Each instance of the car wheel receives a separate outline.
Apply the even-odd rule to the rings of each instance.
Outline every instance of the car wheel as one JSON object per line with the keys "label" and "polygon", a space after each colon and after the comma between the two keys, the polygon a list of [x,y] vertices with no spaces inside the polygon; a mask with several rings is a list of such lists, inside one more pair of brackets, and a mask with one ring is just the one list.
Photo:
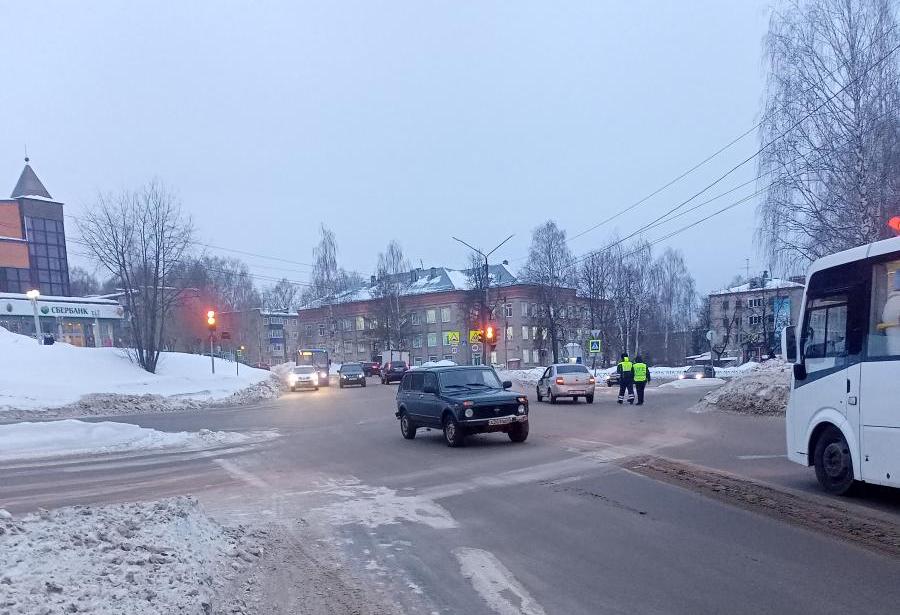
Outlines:
{"label": "car wheel", "polygon": [[446,442],[449,447],[459,447],[463,445],[464,439],[464,434],[457,421],[452,415],[448,414],[444,419],[443,428],[444,437]]}
{"label": "car wheel", "polygon": [[517,443],[523,442],[527,439],[529,431],[529,425],[528,421],[523,423],[519,423],[515,425],[508,431],[508,435],[511,441]]}
{"label": "car wheel", "polygon": [[361,386],[364,388],[368,385],[367,384],[366,382],[363,382]]}
{"label": "car wheel", "polygon": [[595,403],[594,402],[594,395],[588,395],[590,396],[586,396],[586,403],[591,404]]}
{"label": "car wheel", "polygon": [[417,428],[413,422],[409,418],[405,411],[401,413],[400,420],[400,427],[402,436],[406,439],[414,439],[416,434]]}
{"label": "car wheel", "polygon": [[314,386],[314,391],[318,391],[319,389],[319,388],[317,385],[315,388]]}
{"label": "car wheel", "polygon": [[291,392],[296,392],[296,388],[295,386],[291,386],[290,388]]}
{"label": "car wheel", "polygon": [[536,398],[538,402],[542,402],[543,401],[543,397],[541,393],[540,388],[538,385],[536,388]]}
{"label": "car wheel", "polygon": [[550,388],[548,386],[548,393],[550,404],[556,404],[557,402],[557,396],[555,396]]}
{"label": "car wheel", "polygon": [[851,453],[844,437],[840,431],[833,427],[828,427],[820,436],[815,447],[814,455],[815,473],[820,484],[827,492],[837,495],[844,495],[852,488],[855,482],[853,474],[853,469]]}

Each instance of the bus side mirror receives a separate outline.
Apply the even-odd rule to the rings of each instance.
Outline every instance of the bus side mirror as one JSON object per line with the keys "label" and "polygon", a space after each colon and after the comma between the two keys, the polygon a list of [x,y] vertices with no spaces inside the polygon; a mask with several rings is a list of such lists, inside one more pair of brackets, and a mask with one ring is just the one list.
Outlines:
{"label": "bus side mirror", "polygon": [[781,341],[781,353],[785,360],[790,363],[797,363],[797,354],[796,327],[793,325],[789,325],[782,330]]}
{"label": "bus side mirror", "polygon": [[801,381],[807,379],[807,371],[804,363],[800,362],[793,365],[793,369],[794,379]]}

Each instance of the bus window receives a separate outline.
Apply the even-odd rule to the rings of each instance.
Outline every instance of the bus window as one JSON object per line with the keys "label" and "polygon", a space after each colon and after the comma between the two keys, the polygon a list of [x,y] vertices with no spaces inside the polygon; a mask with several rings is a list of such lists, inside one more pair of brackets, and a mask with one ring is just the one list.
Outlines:
{"label": "bus window", "polygon": [[819,371],[846,365],[847,347],[847,318],[848,308],[846,295],[841,294],[827,297],[811,299],[807,305],[803,347],[807,372],[811,374]]}
{"label": "bus window", "polygon": [[873,269],[871,326],[868,333],[867,356],[873,358],[893,357],[900,356],[900,259],[876,264]]}

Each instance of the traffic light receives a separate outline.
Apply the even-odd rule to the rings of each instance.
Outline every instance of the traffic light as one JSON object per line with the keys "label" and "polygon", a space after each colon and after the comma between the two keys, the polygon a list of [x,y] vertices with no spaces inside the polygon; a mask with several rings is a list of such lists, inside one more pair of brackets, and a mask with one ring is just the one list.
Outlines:
{"label": "traffic light", "polygon": [[213,310],[209,310],[207,313],[207,321],[208,329],[213,333],[216,329],[216,312]]}
{"label": "traffic light", "polygon": [[484,335],[484,343],[492,350],[496,347],[497,343],[497,330],[494,324],[489,324],[485,326]]}
{"label": "traffic light", "polygon": [[894,232],[900,235],[900,216],[894,216],[889,220],[888,225]]}

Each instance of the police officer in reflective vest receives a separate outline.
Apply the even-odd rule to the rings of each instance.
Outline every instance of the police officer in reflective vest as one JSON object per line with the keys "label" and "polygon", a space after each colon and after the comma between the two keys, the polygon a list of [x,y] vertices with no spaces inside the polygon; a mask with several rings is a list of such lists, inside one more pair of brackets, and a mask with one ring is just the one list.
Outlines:
{"label": "police officer in reflective vest", "polygon": [[617,371],[619,375],[619,385],[618,404],[624,404],[626,389],[628,393],[628,404],[634,404],[634,375],[633,364],[626,353],[622,353],[621,360],[617,366]]}
{"label": "police officer in reflective vest", "polygon": [[643,405],[644,401],[644,392],[646,384],[650,381],[650,373],[648,367],[640,355],[637,355],[632,367],[634,375],[634,383],[637,395],[637,405]]}

